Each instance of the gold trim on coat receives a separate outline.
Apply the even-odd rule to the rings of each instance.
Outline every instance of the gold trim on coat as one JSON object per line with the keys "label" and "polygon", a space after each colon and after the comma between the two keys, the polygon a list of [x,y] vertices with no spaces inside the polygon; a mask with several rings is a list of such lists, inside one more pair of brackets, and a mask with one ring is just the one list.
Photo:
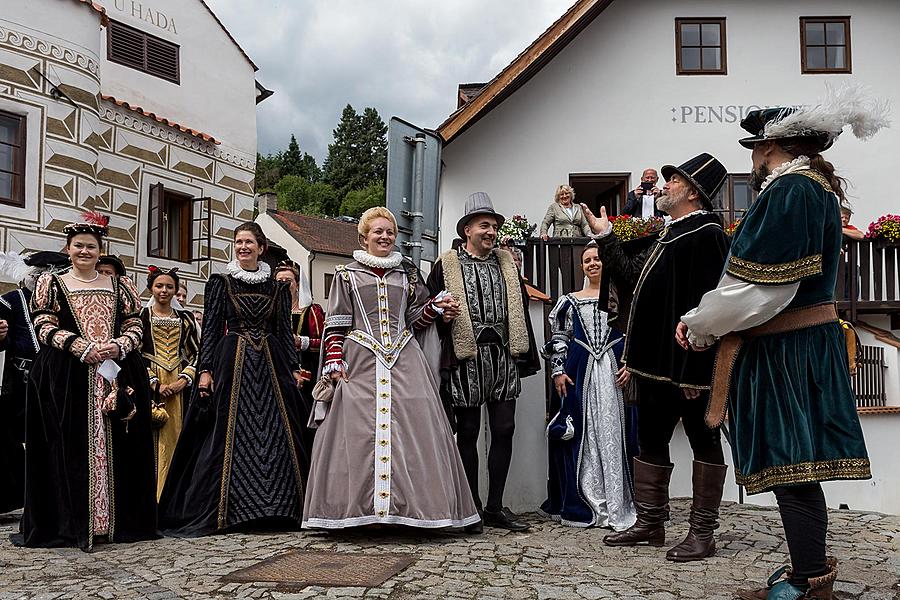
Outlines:
{"label": "gold trim on coat", "polygon": [[822,254],[816,254],[785,263],[767,264],[754,262],[734,256],[730,256],[727,270],[729,274],[749,283],[774,284],[780,284],[791,283],[807,277],[822,274]]}
{"label": "gold trim on coat", "polygon": [[784,485],[790,485],[833,480],[855,480],[871,478],[870,462],[868,458],[844,458],[821,461],[812,461],[789,465],[780,465],[765,468],[757,472],[746,475],[736,471],[735,475],[736,483],[745,487],[748,494],[754,494],[770,490],[774,487]]}

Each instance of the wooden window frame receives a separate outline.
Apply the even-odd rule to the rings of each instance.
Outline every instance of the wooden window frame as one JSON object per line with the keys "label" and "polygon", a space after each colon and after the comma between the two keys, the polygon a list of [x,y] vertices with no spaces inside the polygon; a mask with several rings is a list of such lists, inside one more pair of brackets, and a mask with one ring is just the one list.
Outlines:
{"label": "wooden window frame", "polygon": [[[728,173],[722,189],[724,194],[722,195],[723,205],[721,208],[714,208],[714,212],[721,215],[725,221],[724,225],[727,227],[735,221],[736,217],[736,211],[734,205],[734,192],[735,182],[742,181],[747,184],[751,173]],[[744,216],[758,196],[759,192],[753,190],[754,196],[749,205],[746,209],[742,209],[743,213],[740,218]]]}
{"label": "wooden window frame", "polygon": [[325,300],[329,299],[330,288],[332,284],[335,274],[333,273],[323,273],[324,297]]}
{"label": "wooden window frame", "polygon": [[11,148],[13,156],[12,171],[3,171],[12,175],[11,194],[9,198],[0,196],[0,204],[24,209],[26,205],[25,194],[25,183],[27,127],[27,116],[20,114],[0,110],[0,115],[19,121],[15,141],[11,144],[3,142],[0,143]]}
{"label": "wooden window frame", "polygon": [[[189,194],[173,190],[167,190],[161,181],[150,186],[148,213],[147,254],[149,258],[157,258],[186,263],[209,259],[211,242],[211,218],[209,197],[194,197]],[[172,243],[166,244],[164,235],[168,226],[167,222],[170,211],[165,210],[170,199],[177,199],[181,201],[179,218],[183,232],[178,242],[178,252],[171,252]],[[194,209],[197,204],[201,205],[198,211]]]}
{"label": "wooden window frame", "polygon": [[[110,19],[107,31],[107,60],[134,69],[152,76],[157,77],[180,86],[180,46],[174,43],[118,21]],[[137,60],[133,62],[113,54],[113,39],[120,28],[133,35],[140,36],[142,45],[141,52],[139,59],[140,65],[136,64]],[[175,75],[171,76],[153,68],[150,58],[151,54],[147,46],[151,43],[174,50],[175,56]]]}
{"label": "wooden window frame", "polygon": [[[676,75],[727,75],[726,23],[726,17],[690,18],[679,17],[675,19]],[[702,50],[701,53],[701,69],[684,69],[682,65],[682,56],[681,29],[683,24],[696,24],[701,26],[701,35],[700,46],[695,46],[702,49],[702,25],[707,24],[715,24],[719,25],[720,31],[720,46],[704,46],[707,47],[718,47],[720,50],[720,61],[721,67],[718,69],[702,69]]]}
{"label": "wooden window frame", "polygon": [[[800,37],[801,74],[852,74],[852,60],[850,16],[818,16],[814,17],[799,17]],[[807,66],[807,54],[806,27],[807,23],[840,23],[844,25],[845,67],[837,68],[812,68]],[[813,45],[813,47],[821,47],[826,48],[826,64],[827,62],[827,48],[840,46],[836,45],[828,46],[826,37],[824,45]]]}

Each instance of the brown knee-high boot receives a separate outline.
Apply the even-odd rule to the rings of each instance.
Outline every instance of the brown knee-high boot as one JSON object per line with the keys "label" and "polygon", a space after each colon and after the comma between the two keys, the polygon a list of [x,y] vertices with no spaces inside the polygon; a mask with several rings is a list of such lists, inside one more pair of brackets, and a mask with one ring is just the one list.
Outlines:
{"label": "brown knee-high boot", "polygon": [[611,546],[629,546],[646,543],[652,546],[662,546],[665,542],[665,532],[664,523],[668,509],[668,499],[669,483],[673,468],[672,465],[663,466],[650,464],[634,458],[634,484],[637,519],[636,524],[624,531],[607,535],[603,539],[604,543]]}
{"label": "brown knee-high boot", "polygon": [[666,559],[681,562],[700,560],[713,555],[716,549],[712,531],[718,528],[719,509],[722,497],[724,483],[727,471],[727,466],[706,463],[694,460],[692,482],[693,488],[693,500],[689,519],[690,529],[685,539],[667,552]]}

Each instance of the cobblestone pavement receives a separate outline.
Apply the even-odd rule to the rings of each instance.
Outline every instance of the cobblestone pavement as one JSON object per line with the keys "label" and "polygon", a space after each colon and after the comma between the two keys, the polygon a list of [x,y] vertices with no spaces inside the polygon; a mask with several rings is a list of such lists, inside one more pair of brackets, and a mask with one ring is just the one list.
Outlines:
{"label": "cobblestone pavement", "polygon": [[[22,549],[11,546],[6,537],[17,526],[14,518],[0,516],[0,600],[19,598],[145,598],[153,600],[172,598],[269,598],[286,600],[320,597],[409,599],[434,598],[599,599],[603,598],[698,599],[727,599],[736,587],[757,584],[786,560],[786,547],[781,536],[777,510],[730,503],[724,507],[716,557],[705,561],[678,565],[664,560],[665,548],[607,548],[601,543],[605,530],[567,528],[529,515],[533,530],[521,535],[490,529],[480,536],[437,534],[425,536],[407,531],[384,530],[334,534],[303,532],[275,534],[235,534],[190,540],[167,539],[137,544],[99,546],[92,554],[70,549]],[[380,551],[412,553],[418,557],[415,563],[376,589],[308,587],[300,590],[280,589],[273,583],[238,584],[221,581],[224,575],[290,549],[302,549],[376,553]],[[900,517],[849,511],[831,512],[829,551],[840,559],[837,598],[867,600],[900,600]],[[673,502],[673,520],[667,532],[667,544],[677,543],[686,531],[687,500]]]}

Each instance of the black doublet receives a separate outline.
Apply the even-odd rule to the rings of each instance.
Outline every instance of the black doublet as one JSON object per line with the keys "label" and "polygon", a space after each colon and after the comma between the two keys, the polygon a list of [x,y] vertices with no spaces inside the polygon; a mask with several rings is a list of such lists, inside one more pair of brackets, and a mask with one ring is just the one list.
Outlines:
{"label": "black doublet", "polygon": [[717,285],[727,256],[728,241],[717,214],[701,212],[672,223],[664,229],[650,249],[636,256],[628,256],[613,233],[598,240],[600,259],[618,284],[634,291],[623,360],[633,375],[695,389],[709,389],[715,352],[687,352],[675,342],[675,329],[682,315],[698,305],[703,295]]}

